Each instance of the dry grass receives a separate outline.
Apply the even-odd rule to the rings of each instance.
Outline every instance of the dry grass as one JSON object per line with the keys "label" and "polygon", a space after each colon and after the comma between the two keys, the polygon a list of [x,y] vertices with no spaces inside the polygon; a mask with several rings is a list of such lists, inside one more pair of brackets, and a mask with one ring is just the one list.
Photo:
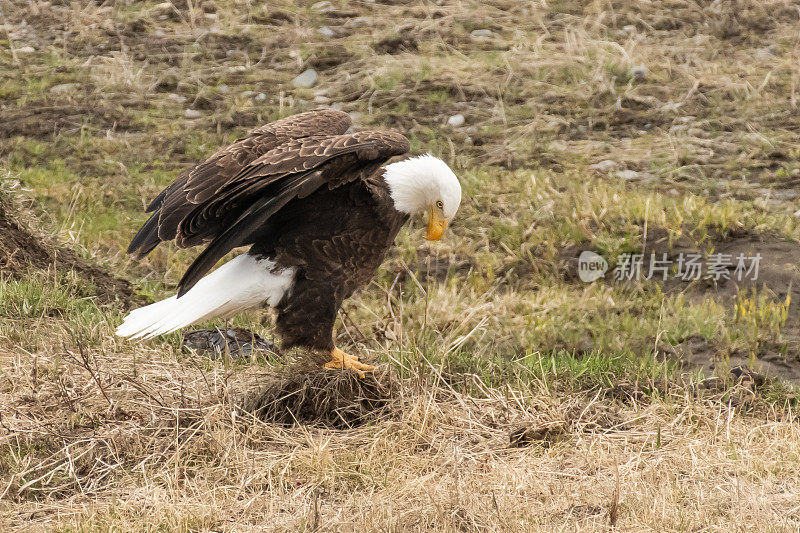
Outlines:
{"label": "dry grass", "polygon": [[[291,360],[251,353],[247,360],[209,359],[183,350],[178,334],[137,345],[112,336],[124,308],[111,291],[53,260],[0,275],[0,521],[10,530],[121,531],[594,531],[797,531],[800,527],[800,459],[795,391],[776,377],[800,377],[800,326],[794,306],[800,300],[798,198],[799,5],[794,1],[546,2],[241,2],[237,0],[106,3],[84,0],[0,1],[0,152],[1,200],[24,195],[55,243],[134,282],[141,300],[169,295],[193,254],[163,246],[140,264],[122,254],[148,200],[183,169],[254,126],[296,112],[334,104],[353,114],[356,127],[398,127],[410,136],[413,150],[442,156],[456,169],[467,193],[459,217],[443,242],[426,245],[416,220],[398,237],[397,248],[368,288],[346,303],[337,326],[341,348],[382,365],[378,380],[359,381],[346,374],[299,373]],[[708,251],[752,244],[770,260],[763,287],[739,294],[733,286],[579,283],[570,269],[571,251],[591,248],[607,257],[652,246]],[[250,312],[231,324],[269,336],[270,316]],[[290,80],[308,67],[320,72],[313,89],[294,89]],[[465,115],[464,127],[446,125],[454,114]]]}
{"label": "dry grass", "polygon": [[[792,530],[800,526],[797,425],[790,415],[761,405],[754,414],[745,414],[729,403],[676,388],[663,398],[620,402],[603,393],[562,394],[542,386],[523,393],[511,388],[487,389],[476,376],[461,376],[474,386],[471,395],[455,392],[441,374],[422,382],[411,378],[398,389],[395,407],[370,424],[343,431],[305,425],[285,427],[238,414],[234,406],[265,375],[246,367],[202,369],[206,362],[189,358],[177,361],[154,350],[135,361],[114,355],[64,352],[51,356],[4,355],[3,428],[7,436],[3,484],[4,518],[27,528],[73,527],[87,529],[245,530],[260,524],[275,530],[387,530],[395,531],[528,530],[560,524],[584,530],[606,530],[618,490],[618,525],[627,530],[709,529],[724,522],[759,531]],[[529,447],[511,447],[510,434],[520,428],[559,428],[529,442]],[[724,391],[733,398],[753,395],[744,385]]]}

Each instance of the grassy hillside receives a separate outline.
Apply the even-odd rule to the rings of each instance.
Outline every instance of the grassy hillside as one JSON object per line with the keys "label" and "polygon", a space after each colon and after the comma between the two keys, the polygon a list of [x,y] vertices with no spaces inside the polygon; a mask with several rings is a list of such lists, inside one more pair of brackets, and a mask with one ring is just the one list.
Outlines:
{"label": "grassy hillside", "polygon": [[[158,2],[0,1],[0,6],[0,500],[0,521],[20,530],[287,531],[479,531],[582,530],[797,530],[800,526],[800,454],[795,387],[800,381],[800,271],[800,136],[799,2],[777,0],[629,2],[405,1],[260,2],[215,0]],[[247,394],[276,381],[296,354],[213,359],[182,349],[180,333],[137,344],[112,335],[129,306],[169,296],[196,252],[163,245],[139,263],[123,254],[149,200],[184,170],[257,125],[298,112],[328,106],[350,112],[357,129],[395,127],[409,136],[413,151],[445,158],[461,179],[465,194],[459,216],[441,242],[426,243],[422,218],[411,222],[372,284],[344,305],[337,326],[339,346],[378,363],[392,376],[392,403],[358,428],[343,430],[251,420],[235,409]],[[644,280],[614,280],[621,254],[652,253],[674,260],[690,254],[762,255],[758,280]],[[578,256],[589,249],[611,265],[605,279],[584,284],[577,274]],[[230,322],[271,339],[271,317],[267,311],[245,314]],[[14,231],[30,230],[47,253],[29,255]],[[293,79],[310,68],[318,75],[313,87],[298,87]]]}

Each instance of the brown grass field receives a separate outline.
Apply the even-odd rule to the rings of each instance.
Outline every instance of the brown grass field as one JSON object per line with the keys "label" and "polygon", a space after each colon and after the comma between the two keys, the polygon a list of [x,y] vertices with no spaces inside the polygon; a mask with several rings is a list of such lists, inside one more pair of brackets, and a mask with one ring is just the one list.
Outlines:
{"label": "brown grass field", "polygon": [[[800,296],[800,2],[781,0],[588,1],[566,0],[394,0],[330,1],[174,0],[170,1],[0,0],[0,523],[5,531],[800,531],[800,317],[796,309]],[[356,128],[398,128],[410,137],[414,153],[429,152],[446,160],[463,181],[464,203],[449,233],[437,244],[423,241],[423,220],[411,221],[373,282],[344,305],[337,325],[338,345],[381,366],[368,378],[303,370],[303,354],[272,350],[212,357],[184,348],[180,332],[145,342],[127,342],[112,333],[130,307],[168,296],[197,251],[162,246],[140,263],[123,254],[150,198],[185,169],[253,127],[293,113],[330,105],[351,113]],[[754,282],[578,280],[577,257],[582,250],[594,250],[615,267],[622,252],[762,254],[760,277]],[[229,324],[273,339],[267,311],[240,315]],[[295,87],[292,79],[309,68],[319,75],[313,88]]]}

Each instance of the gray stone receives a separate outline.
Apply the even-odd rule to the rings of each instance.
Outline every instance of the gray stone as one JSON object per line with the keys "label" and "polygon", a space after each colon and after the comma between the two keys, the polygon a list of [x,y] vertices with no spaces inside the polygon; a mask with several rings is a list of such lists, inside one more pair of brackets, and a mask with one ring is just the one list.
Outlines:
{"label": "gray stone", "polygon": [[492,31],[487,29],[475,29],[470,34],[471,38],[476,39],[485,39],[490,38],[494,35]]}
{"label": "gray stone", "polygon": [[167,98],[172,101],[179,103],[185,103],[187,100],[187,98],[181,95],[174,93],[169,93],[168,95],[167,93]]}
{"label": "gray stone", "polygon": [[265,93],[260,93],[255,96],[255,100],[258,101],[265,101],[267,97]]}
{"label": "gray stone", "polygon": [[318,95],[314,97],[314,102],[318,104],[328,104],[332,101],[331,100],[328,96]]}
{"label": "gray stone", "polygon": [[344,25],[348,27],[369,26],[373,24],[373,20],[371,17],[367,17],[361,16],[363,17],[357,17],[349,19]]}
{"label": "gray stone", "polygon": [[327,0],[323,0],[315,3],[310,8],[317,11],[326,12],[330,12],[336,10],[331,2]]}
{"label": "gray stone", "polygon": [[227,85],[223,84],[222,84],[218,86],[218,89],[221,93],[226,94],[228,93],[230,89],[229,88]]}
{"label": "gray stone", "polygon": [[35,52],[36,50],[33,46],[27,45],[29,46],[25,46],[15,49],[16,53],[21,54],[30,54]]}
{"label": "gray stone", "polygon": [[200,111],[193,109],[186,109],[184,115],[185,119],[197,119],[201,117],[202,115]]}
{"label": "gray stone", "polygon": [[308,69],[296,77],[292,80],[292,84],[296,87],[305,88],[310,88],[316,85],[318,79],[318,75],[316,71],[312,69]]}
{"label": "gray stone", "polygon": [[328,26],[324,26],[317,29],[318,33],[326,37],[334,37],[336,34],[336,32]]}
{"label": "gray stone", "polygon": [[465,118],[463,114],[459,114],[448,117],[447,124],[452,127],[459,127],[465,124]]}
{"label": "gray stone", "polygon": [[80,85],[76,83],[66,83],[62,84],[56,85],[49,89],[49,92],[53,94],[60,94],[68,92],[77,89]]}
{"label": "gray stone", "polygon": [[624,169],[626,170],[621,170],[616,173],[619,178],[623,179],[628,181],[637,179],[640,177],[640,173],[632,170]]}
{"label": "gray stone", "polygon": [[597,163],[590,165],[589,169],[600,172],[605,172],[609,171],[617,166],[617,162],[610,160],[604,160]]}
{"label": "gray stone", "polygon": [[251,98],[255,96],[256,96],[257,93],[255,91],[247,90],[248,91],[244,91],[239,95],[243,98]]}

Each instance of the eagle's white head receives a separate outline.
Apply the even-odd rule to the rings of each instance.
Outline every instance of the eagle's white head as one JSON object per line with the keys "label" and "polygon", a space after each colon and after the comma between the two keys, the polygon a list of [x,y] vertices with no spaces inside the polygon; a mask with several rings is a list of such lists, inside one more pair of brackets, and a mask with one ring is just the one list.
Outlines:
{"label": "eagle's white head", "polygon": [[411,215],[424,211],[429,212],[427,240],[438,240],[444,233],[449,222],[454,218],[461,201],[461,187],[458,179],[445,162],[429,154],[393,163],[385,167],[384,178],[389,187],[394,206],[398,211]]}

